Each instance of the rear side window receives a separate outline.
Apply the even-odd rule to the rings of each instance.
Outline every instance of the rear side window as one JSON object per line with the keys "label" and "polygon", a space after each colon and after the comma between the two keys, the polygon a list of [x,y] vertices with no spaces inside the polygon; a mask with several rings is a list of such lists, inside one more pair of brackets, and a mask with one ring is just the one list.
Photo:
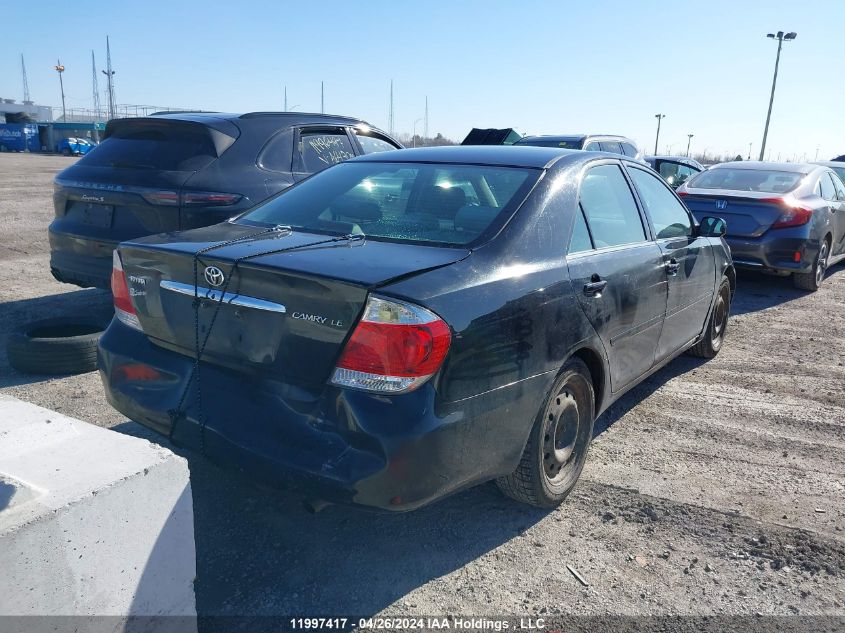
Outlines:
{"label": "rear side window", "polygon": [[581,185],[580,199],[596,248],[606,247],[641,242],[645,240],[645,231],[633,195],[620,167],[612,164],[592,167],[585,175]]}
{"label": "rear side window", "polygon": [[603,151],[618,154],[622,154],[622,148],[620,142],[610,141],[602,141],[601,146]]}
{"label": "rear side window", "polygon": [[305,173],[316,173],[326,168],[354,157],[354,151],[351,143],[345,131],[340,129],[336,131],[304,131],[300,134],[300,138],[297,148],[294,171]]}
{"label": "rear side window", "polygon": [[832,201],[836,200],[836,192],[835,187],[828,173],[826,172],[821,175],[819,184],[820,186],[820,193],[821,197],[828,201]]}
{"label": "rear side window", "polygon": [[369,154],[398,149],[395,145],[380,137],[363,134],[356,130],[356,136],[358,141],[361,145],[364,154]]}
{"label": "rear side window", "polygon": [[722,168],[712,168],[700,173],[689,181],[688,187],[706,189],[723,189],[737,191],[751,191],[771,193],[786,193],[796,188],[800,183],[805,174],[797,172],[773,170],[726,167]]}
{"label": "rear side window", "polygon": [[85,155],[79,162],[87,166],[174,171],[192,171],[202,169],[218,157],[211,137],[199,131],[195,131],[179,126],[152,126],[146,127],[131,126],[131,128],[117,131]]}
{"label": "rear side window", "polygon": [[630,143],[622,142],[621,144],[623,152],[626,156],[632,157],[636,157],[638,152],[636,147]]}
{"label": "rear side window", "polygon": [[588,143],[587,143],[584,148],[585,151],[601,151],[601,147],[598,141],[592,141]]}
{"label": "rear side window", "polygon": [[473,242],[493,224],[503,222],[523,199],[540,174],[539,170],[471,165],[444,165],[409,163],[349,162],[317,175],[286,191],[242,217],[246,222],[289,225],[293,228],[333,234],[364,234],[369,237],[400,241],[461,245]]}
{"label": "rear side window", "polygon": [[583,211],[579,206],[575,213],[575,221],[572,235],[568,251],[569,254],[573,254],[593,250],[592,242],[586,222],[584,218]]}
{"label": "rear side window", "polygon": [[675,238],[692,235],[692,222],[685,208],[661,180],[650,173],[636,168],[630,168],[629,173],[651,220],[657,239]]}

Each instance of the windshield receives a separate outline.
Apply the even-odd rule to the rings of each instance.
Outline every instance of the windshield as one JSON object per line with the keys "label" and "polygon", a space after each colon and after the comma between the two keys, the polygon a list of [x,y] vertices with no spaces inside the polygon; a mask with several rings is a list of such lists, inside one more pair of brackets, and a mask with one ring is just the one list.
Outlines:
{"label": "windshield", "polygon": [[368,236],[399,241],[428,242],[451,245],[464,245],[474,241],[492,225],[504,222],[524,197],[539,175],[540,169],[441,164],[354,162],[340,164],[317,174],[240,217],[239,221],[290,226],[294,228],[339,234],[362,233]]}
{"label": "windshield", "polygon": [[715,168],[700,173],[689,181],[686,187],[705,189],[721,189],[739,191],[774,193],[785,193],[797,188],[805,174],[798,172],[758,169],[730,168]]}

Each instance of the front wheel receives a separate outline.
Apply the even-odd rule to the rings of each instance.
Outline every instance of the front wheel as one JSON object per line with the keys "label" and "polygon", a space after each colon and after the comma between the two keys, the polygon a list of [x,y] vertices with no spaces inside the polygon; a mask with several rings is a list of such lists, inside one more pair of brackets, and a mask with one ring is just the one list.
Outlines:
{"label": "front wheel", "polygon": [[726,334],[730,312],[731,295],[730,284],[727,279],[723,279],[721,283],[703,335],[700,341],[688,350],[689,355],[710,359],[717,355],[723,344]]}
{"label": "front wheel", "polygon": [[570,359],[555,382],[544,405],[536,419],[519,464],[513,473],[495,481],[504,494],[521,502],[540,507],[553,507],[561,503],[574,487],[585,464],[588,448],[592,438],[595,410],[595,399],[591,375],[584,362],[579,359]]}
{"label": "front wheel", "polygon": [[826,238],[822,243],[817,257],[814,263],[813,269],[808,273],[795,273],[793,276],[793,283],[796,288],[809,291],[814,291],[818,290],[824,278],[827,269],[830,249],[829,243]]}

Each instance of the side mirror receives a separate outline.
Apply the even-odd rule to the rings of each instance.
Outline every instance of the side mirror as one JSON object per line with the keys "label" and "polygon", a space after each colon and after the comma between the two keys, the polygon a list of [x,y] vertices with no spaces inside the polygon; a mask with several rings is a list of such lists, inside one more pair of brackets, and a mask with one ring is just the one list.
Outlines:
{"label": "side mirror", "polygon": [[703,217],[700,223],[698,233],[702,237],[723,237],[726,233],[727,224],[722,218],[708,217]]}

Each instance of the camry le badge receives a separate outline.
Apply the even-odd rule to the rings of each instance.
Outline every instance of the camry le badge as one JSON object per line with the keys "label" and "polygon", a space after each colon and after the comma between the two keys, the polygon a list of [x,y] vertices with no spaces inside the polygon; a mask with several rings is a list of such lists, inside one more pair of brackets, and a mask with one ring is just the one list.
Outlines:
{"label": "camry le badge", "polygon": [[717,210],[725,210],[728,204],[726,200],[716,200],[715,205]]}
{"label": "camry le badge", "polygon": [[209,284],[214,287],[219,287],[224,283],[225,277],[222,270],[215,266],[209,266],[205,268],[204,277]]}

